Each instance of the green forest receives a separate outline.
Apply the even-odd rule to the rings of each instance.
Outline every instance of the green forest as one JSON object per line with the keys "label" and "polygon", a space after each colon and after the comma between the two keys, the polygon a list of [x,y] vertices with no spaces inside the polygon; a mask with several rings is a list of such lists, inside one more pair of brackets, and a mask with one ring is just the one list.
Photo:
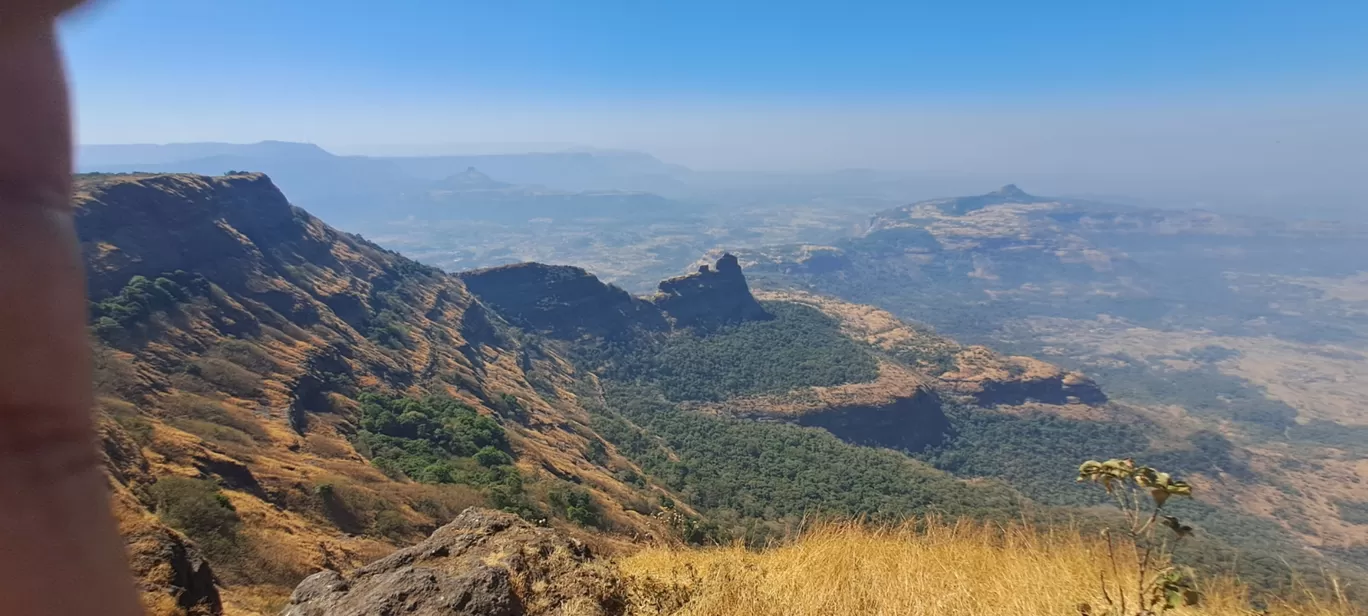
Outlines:
{"label": "green forest", "polygon": [[677,411],[653,386],[609,384],[605,393],[606,407],[593,409],[593,427],[650,475],[676,492],[735,537],[743,537],[755,545],[808,516],[864,516],[872,520],[897,520],[913,515],[935,513],[995,517],[1011,516],[1017,509],[1017,495],[1001,484],[968,485],[896,452],[847,444],[824,430],[779,423],[765,423]]}
{"label": "green forest", "polygon": [[764,302],[764,308],[776,318],[765,321],[753,321],[704,330],[685,330],[654,338],[645,338],[614,346],[602,342],[588,351],[589,364],[606,366],[606,375],[619,381],[655,384],[668,399],[678,401],[719,401],[738,396],[784,392],[803,386],[826,386],[869,381],[877,377],[877,362],[867,348],[842,334],[838,323],[815,308],[788,302]]}

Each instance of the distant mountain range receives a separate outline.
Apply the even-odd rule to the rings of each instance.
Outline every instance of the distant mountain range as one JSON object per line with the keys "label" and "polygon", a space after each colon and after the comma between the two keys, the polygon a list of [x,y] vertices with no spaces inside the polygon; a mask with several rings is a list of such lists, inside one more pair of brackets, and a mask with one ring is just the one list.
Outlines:
{"label": "distant mountain range", "polygon": [[[252,144],[198,143],[158,145],[92,145],[79,147],[77,169],[81,172],[122,173],[195,173],[215,176],[232,170],[269,173],[293,203],[318,212],[346,227],[359,228],[375,222],[434,212],[425,208],[437,201],[460,201],[462,217],[478,217],[483,211],[496,221],[522,215],[587,217],[650,213],[651,208],[678,205],[646,192],[658,188],[679,193],[680,181],[675,176],[689,173],[687,168],[666,164],[644,153],[613,151],[577,151],[518,154],[382,158],[361,156],[337,156],[313,144],[267,141]],[[433,182],[455,181],[475,167],[498,178],[504,193],[469,194],[470,185],[460,187],[463,195],[432,199]],[[610,206],[601,212],[594,208],[602,203]]]}
{"label": "distant mountain range", "polygon": [[399,212],[418,220],[439,220],[446,221],[467,219],[517,224],[534,219],[555,220],[609,218],[619,221],[629,220],[644,221],[688,216],[689,208],[683,203],[648,192],[616,190],[598,190],[572,191],[533,187],[498,181],[470,166],[466,171],[454,174],[431,184],[427,190],[405,196],[398,208]]}
{"label": "distant mountain range", "polygon": [[983,182],[979,177],[854,169],[816,172],[700,171],[662,161],[641,151],[578,149],[550,152],[401,157],[337,156],[314,144],[270,141],[248,144],[210,143],[103,145],[83,145],[77,151],[78,172],[126,173],[131,172],[220,174],[230,170],[268,173],[292,202],[319,213],[345,229],[397,215],[402,195],[422,192],[431,182],[443,180],[473,167],[501,182],[569,192],[598,192],[611,190],[653,193],[670,199],[731,207],[771,204],[867,203],[880,208],[934,195],[962,193]]}

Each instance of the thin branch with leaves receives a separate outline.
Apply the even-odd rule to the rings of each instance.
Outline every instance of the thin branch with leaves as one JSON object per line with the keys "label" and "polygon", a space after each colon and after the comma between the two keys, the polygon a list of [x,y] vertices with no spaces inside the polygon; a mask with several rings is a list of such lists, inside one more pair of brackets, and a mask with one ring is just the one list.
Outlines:
{"label": "thin branch with leaves", "polygon": [[[1192,533],[1192,527],[1184,524],[1177,518],[1163,513],[1164,506],[1172,496],[1190,497],[1192,489],[1189,484],[1148,466],[1138,466],[1132,459],[1113,459],[1105,462],[1087,461],[1080,466],[1078,481],[1100,484],[1114,500],[1125,521],[1121,530],[1134,548],[1135,587],[1128,593],[1122,575],[1124,566],[1115,545],[1115,530],[1109,527],[1102,532],[1107,544],[1111,571],[1099,571],[1102,601],[1107,605],[1107,613],[1114,616],[1149,616],[1170,610],[1182,605],[1195,605],[1200,597],[1193,587],[1191,572],[1172,564],[1172,550],[1177,543]],[[1080,605],[1080,613],[1091,614],[1091,606]],[[1167,528],[1170,532],[1160,533],[1159,526]]]}

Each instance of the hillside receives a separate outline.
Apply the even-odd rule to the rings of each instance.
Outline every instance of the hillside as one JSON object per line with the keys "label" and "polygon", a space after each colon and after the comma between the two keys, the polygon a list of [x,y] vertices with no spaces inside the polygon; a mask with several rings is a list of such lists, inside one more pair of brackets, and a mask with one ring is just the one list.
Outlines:
{"label": "hillside", "polygon": [[[103,433],[125,532],[152,604],[213,605],[208,573],[189,579],[199,559],[156,519],[189,533],[207,555],[232,604],[244,610],[263,609],[253,600],[273,601],[306,574],[323,567],[354,567],[429,531],[470,504],[506,506],[565,523],[569,500],[605,504],[594,523],[624,536],[654,533],[650,517],[622,507],[652,498],[650,483],[625,484],[613,472],[634,474],[634,465],[603,449],[569,388],[575,369],[553,353],[517,340],[517,336],[471,297],[459,280],[334,230],[288,203],[264,175],[245,174],[215,178],[185,175],[80,177],[78,228],[87,257]],[[495,419],[495,452],[479,459],[456,456],[458,476],[416,483],[368,461],[385,429],[366,423],[388,403],[370,396],[420,397],[440,393],[458,407],[415,408],[422,413],[461,413],[461,407]],[[211,514],[225,517],[233,532],[199,522]],[[213,483],[166,484],[168,477],[204,478]],[[584,456],[599,445],[596,463]]]}
{"label": "hillside", "polygon": [[[1220,494],[1248,483],[1223,483],[1257,458],[1216,433],[1172,426],[1146,409],[1117,405],[1088,376],[1035,359],[959,343],[881,310],[804,292],[753,293],[737,258],[727,254],[691,273],[662,281],[653,295],[633,296],[578,268],[527,263],[449,275],[337,230],[290,204],[263,174],[203,175],[82,175],[76,184],[77,224],[87,261],[102,440],[121,524],[152,613],[275,613],[285,608],[290,589],[316,570],[343,575],[431,532],[471,505],[495,508],[565,533],[596,553],[625,555],[647,544],[765,544],[792,536],[808,518],[834,516],[893,522],[929,514],[978,519],[1097,520],[1089,507],[1102,501],[1069,484],[1081,459],[1129,454],[1156,459]],[[1180,558],[1212,571],[1238,564],[1249,581],[1274,590],[1289,582],[1287,567],[1310,572],[1327,562],[1297,551],[1295,539],[1274,525],[1251,523],[1213,499],[1175,509],[1201,533]],[[1253,545],[1285,561],[1247,562],[1238,556]]]}
{"label": "hillside", "polygon": [[802,290],[884,308],[901,318],[929,324],[956,339],[1042,360],[1089,376],[1115,404],[1162,426],[1170,442],[1196,438],[1213,456],[1226,449],[1239,455],[1206,471],[1214,498],[1275,526],[1321,553],[1363,565],[1368,528],[1357,520],[1357,503],[1368,502],[1364,450],[1356,445],[1368,416],[1361,411],[1368,398],[1368,361],[1359,350],[1368,336],[1368,306],[1359,292],[1368,230],[1349,224],[1292,223],[1190,210],[1159,210],[1035,196],[1010,185],[990,194],[921,202],[876,213],[860,236],[832,244],[787,245],[735,251],[760,288]]}
{"label": "hillside", "polygon": [[[264,175],[217,176],[81,175],[77,185],[78,229],[87,258],[102,437],[120,518],[147,601],[155,612],[217,613],[220,602],[241,613],[272,612],[295,582],[318,568],[348,570],[426,533],[470,504],[500,507],[556,525],[601,531],[593,541],[610,545],[624,538],[672,535],[653,515],[663,502],[692,517],[695,498],[617,453],[595,430],[605,419],[601,384],[575,366],[582,352],[543,332],[536,320],[498,303],[508,320],[475,299],[461,279],[421,265],[331,228],[288,202]],[[662,293],[644,300],[613,292],[609,301],[640,310],[602,323],[602,333],[650,345],[656,336],[678,341],[675,352],[732,352],[707,346],[717,332],[769,322],[771,315],[752,298],[734,261],[712,270],[662,283]],[[566,303],[571,306],[608,287],[579,271],[582,288],[566,287]],[[557,286],[536,278],[519,288],[540,303],[555,296]],[[780,390],[803,383],[801,370],[774,375]],[[856,449],[834,440],[825,446],[855,455]],[[917,463],[889,458],[890,469]],[[678,380],[684,390],[699,380]]]}

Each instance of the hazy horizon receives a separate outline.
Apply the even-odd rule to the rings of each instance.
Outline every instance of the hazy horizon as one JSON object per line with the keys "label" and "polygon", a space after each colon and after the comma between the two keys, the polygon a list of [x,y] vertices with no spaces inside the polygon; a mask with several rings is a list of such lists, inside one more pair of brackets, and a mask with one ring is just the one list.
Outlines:
{"label": "hazy horizon", "polygon": [[1368,202],[1368,96],[1368,45],[1352,25],[1368,19],[1364,4],[1303,9],[1217,2],[1174,9],[1096,6],[1066,9],[995,2],[959,7],[786,5],[784,10],[702,3],[685,7],[539,3],[523,8],[471,4],[395,6],[378,13],[367,5],[251,2],[229,8],[158,0],[123,0],[95,6],[63,26],[75,92],[78,138],[82,143],[254,142],[267,139],[316,143],[335,153],[381,155],[462,154],[543,151],[556,144],[648,152],[665,161],[704,171],[815,171],[864,168],[1022,183],[1035,192],[1116,194],[1175,204],[1361,212]]}

